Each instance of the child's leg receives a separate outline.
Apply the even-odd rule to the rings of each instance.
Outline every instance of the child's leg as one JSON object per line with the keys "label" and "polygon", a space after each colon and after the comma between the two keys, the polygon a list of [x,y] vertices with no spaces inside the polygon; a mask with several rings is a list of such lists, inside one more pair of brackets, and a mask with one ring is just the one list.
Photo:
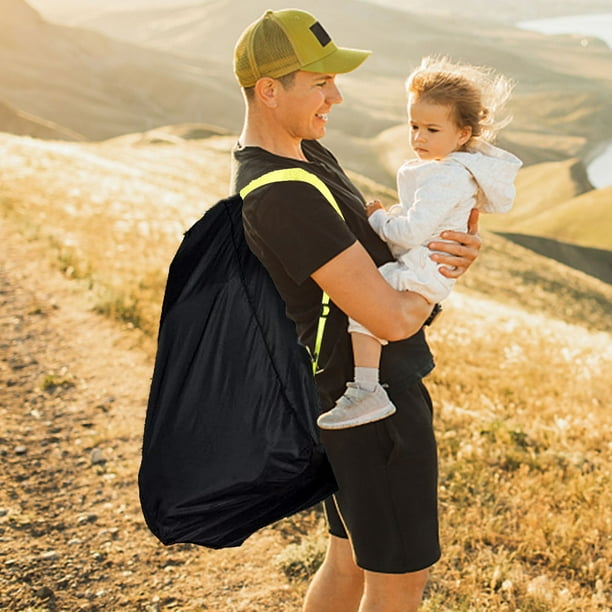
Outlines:
{"label": "child's leg", "polygon": [[355,367],[379,368],[380,359],[382,350],[381,344],[379,340],[372,336],[356,332],[352,332],[351,337]]}
{"label": "child's leg", "polygon": [[379,382],[379,365],[382,348],[381,342],[376,338],[366,334],[357,332],[351,332],[351,337],[354,355],[355,373],[354,381],[347,384],[346,392],[338,400],[334,408],[320,416],[317,422],[322,429],[341,429],[361,425],[382,419],[394,413],[396,408],[389,399],[386,392]]}
{"label": "child's leg", "polygon": [[379,366],[382,348],[381,344],[375,337],[357,332],[351,332],[351,338],[354,361],[354,382],[367,391],[374,391],[379,382]]}

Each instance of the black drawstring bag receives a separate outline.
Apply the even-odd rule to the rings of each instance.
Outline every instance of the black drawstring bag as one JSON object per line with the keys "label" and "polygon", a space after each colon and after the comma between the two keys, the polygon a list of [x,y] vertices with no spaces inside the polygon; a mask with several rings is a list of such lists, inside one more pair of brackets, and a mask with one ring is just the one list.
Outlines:
{"label": "black drawstring bag", "polygon": [[285,316],[285,306],[268,274],[246,244],[242,224],[242,200],[238,195],[217,203],[186,234],[170,266],[161,316],[157,353],[145,421],[142,457],[138,478],[141,506],[148,527],[163,544],[187,542],[214,548],[238,546],[259,528],[313,505],[332,494],[337,488],[332,471],[318,437],[316,423],[319,407],[309,354],[297,339],[294,324]]}

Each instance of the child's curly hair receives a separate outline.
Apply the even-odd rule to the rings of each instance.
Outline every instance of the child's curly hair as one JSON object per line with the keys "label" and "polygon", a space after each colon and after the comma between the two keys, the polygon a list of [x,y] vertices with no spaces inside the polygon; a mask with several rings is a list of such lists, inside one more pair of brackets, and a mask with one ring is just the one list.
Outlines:
{"label": "child's curly hair", "polygon": [[503,76],[495,73],[494,69],[465,64],[453,63],[448,57],[425,57],[418,68],[411,73],[406,82],[407,93],[415,101],[423,101],[434,104],[451,106],[453,110],[453,118],[458,128],[471,127],[472,137],[463,147],[468,147],[472,139],[481,139],[489,142],[493,141],[497,132],[511,121],[512,117],[508,115],[501,118],[497,116],[508,100],[514,86],[514,82]]}

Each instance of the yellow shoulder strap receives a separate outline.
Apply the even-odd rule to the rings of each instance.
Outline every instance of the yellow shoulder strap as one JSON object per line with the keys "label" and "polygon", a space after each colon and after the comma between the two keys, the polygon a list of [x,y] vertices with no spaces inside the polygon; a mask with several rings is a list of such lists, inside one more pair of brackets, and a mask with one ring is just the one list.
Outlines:
{"label": "yellow shoulder strap", "polygon": [[[252,181],[240,191],[240,196],[244,199],[254,190],[264,185],[277,182],[298,181],[309,183],[317,189],[344,220],[344,217],[333,195],[325,183],[315,175],[301,168],[289,168],[269,172]],[[324,291],[322,295],[321,311],[317,326],[315,341],[314,353],[312,357],[314,375],[318,372],[318,360],[322,343],[326,321],[330,310],[329,306],[330,298]]]}
{"label": "yellow shoulder strap", "polygon": [[333,207],[340,216],[344,219],[343,215],[333,195],[325,183],[317,176],[301,168],[289,168],[272,171],[263,175],[252,181],[240,191],[240,195],[244,200],[247,195],[256,189],[267,184],[278,182],[293,181],[299,181],[308,183],[318,189],[325,198]]}

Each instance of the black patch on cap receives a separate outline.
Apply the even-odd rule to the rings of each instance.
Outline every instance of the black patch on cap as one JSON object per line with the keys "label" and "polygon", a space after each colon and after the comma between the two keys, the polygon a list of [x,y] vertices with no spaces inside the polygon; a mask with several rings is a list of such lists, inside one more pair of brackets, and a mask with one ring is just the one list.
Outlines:
{"label": "black patch on cap", "polygon": [[323,47],[324,47],[331,42],[331,38],[322,25],[318,21],[309,28],[313,33],[321,45]]}

